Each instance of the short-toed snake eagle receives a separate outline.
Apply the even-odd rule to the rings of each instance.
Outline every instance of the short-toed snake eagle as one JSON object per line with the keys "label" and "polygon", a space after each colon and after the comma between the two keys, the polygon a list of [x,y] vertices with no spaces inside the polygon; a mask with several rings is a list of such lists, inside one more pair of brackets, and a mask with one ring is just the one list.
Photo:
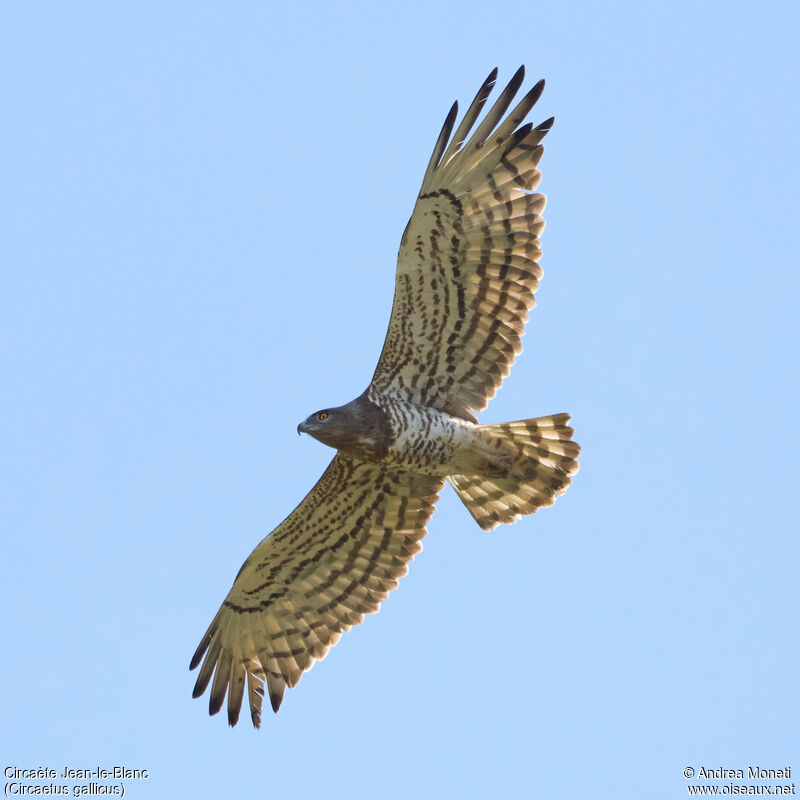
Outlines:
{"label": "short-toed snake eagle", "polygon": [[313,413],[297,429],[338,450],[330,465],[303,502],[249,555],[191,660],[192,670],[202,663],[194,691],[196,698],[211,684],[210,713],[219,711],[227,695],[229,724],[236,724],[246,690],[253,725],[259,727],[265,686],[276,712],[285,693],[349,628],[377,609],[418,551],[439,492],[448,480],[481,528],[488,529],[552,504],[576,472],[578,451],[567,413],[503,424],[479,425],[475,416],[494,395],[521,348],[521,337],[542,272],[538,264],[544,196],[533,192],[540,179],[541,141],[552,126],[552,118],[535,127],[523,121],[543,91],[541,80],[506,114],[525,76],[521,67],[470,136],[498,75],[496,68],[486,79],[453,135],[457,104],[450,109],[430,159],[416,204],[400,244],[393,309],[384,346],[370,386],[350,404]]}

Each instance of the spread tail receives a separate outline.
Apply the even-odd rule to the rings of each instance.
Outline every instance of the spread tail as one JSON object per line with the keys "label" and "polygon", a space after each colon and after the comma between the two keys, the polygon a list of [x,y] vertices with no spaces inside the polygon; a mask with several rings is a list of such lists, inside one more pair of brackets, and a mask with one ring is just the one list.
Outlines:
{"label": "spread tail", "polygon": [[479,525],[486,531],[502,523],[509,523],[542,507],[549,506],[555,502],[556,496],[564,493],[578,469],[577,457],[581,447],[571,440],[573,429],[568,426],[570,414],[559,414],[546,417],[499,424],[479,426],[480,431],[495,440],[501,440],[514,454],[511,468],[505,477],[492,477],[477,475],[452,475],[448,480]]}

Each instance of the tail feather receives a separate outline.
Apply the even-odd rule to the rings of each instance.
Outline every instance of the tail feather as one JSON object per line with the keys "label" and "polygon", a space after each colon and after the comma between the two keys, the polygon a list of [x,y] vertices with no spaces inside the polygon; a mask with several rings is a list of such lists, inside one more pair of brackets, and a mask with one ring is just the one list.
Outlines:
{"label": "tail feather", "polygon": [[510,446],[514,453],[513,465],[505,477],[490,477],[478,475],[452,475],[448,480],[479,525],[486,531],[502,523],[509,523],[542,507],[553,505],[557,496],[564,493],[578,469],[577,457],[581,447],[571,440],[574,431],[568,424],[571,415],[560,414],[539,418],[492,425],[480,425],[481,432]]}

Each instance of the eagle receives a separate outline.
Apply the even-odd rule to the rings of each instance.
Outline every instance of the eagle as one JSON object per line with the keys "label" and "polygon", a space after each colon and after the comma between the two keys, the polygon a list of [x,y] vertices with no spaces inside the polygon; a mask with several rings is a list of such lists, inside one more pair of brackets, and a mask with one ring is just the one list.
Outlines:
{"label": "eagle", "polygon": [[218,713],[227,697],[228,723],[237,724],[246,690],[252,724],[259,728],[265,690],[276,713],[286,691],[350,629],[379,608],[418,551],[440,492],[447,481],[484,531],[550,505],[565,491],[578,467],[579,445],[573,441],[568,413],[498,424],[479,424],[474,413],[486,408],[521,349],[521,339],[542,273],[538,263],[545,197],[537,192],[543,138],[552,127],[553,117],[536,126],[523,122],[543,91],[542,79],[506,114],[525,77],[522,66],[475,128],[497,78],[496,67],[487,77],[453,134],[459,104],[452,105],[435,145],[399,249],[393,305],[385,342],[369,387],[352,402],[313,413],[297,428],[337,451],[326,471],[297,508],[254,549],[239,571],[230,590],[191,659],[190,670],[201,665],[192,697],[200,697],[211,683],[209,713]]}

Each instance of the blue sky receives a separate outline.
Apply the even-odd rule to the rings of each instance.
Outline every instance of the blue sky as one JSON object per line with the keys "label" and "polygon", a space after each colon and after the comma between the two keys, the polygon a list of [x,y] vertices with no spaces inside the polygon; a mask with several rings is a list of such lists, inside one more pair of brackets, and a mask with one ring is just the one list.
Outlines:
{"label": "blue sky", "polygon": [[[148,768],[149,781],[126,786],[131,798],[257,793],[282,798],[422,797],[673,798],[687,795],[684,767],[800,767],[798,681],[797,341],[798,15],[796,3],[529,3],[495,8],[469,1],[458,4],[308,4],[295,11],[262,3],[7,4],[0,34],[3,164],[0,202],[2,232],[0,486],[3,539],[2,757],[5,765]],[[583,453],[575,483],[555,507],[486,535],[447,489],[420,554],[380,612],[349,633],[254,732],[245,718],[234,730],[192,698],[188,660],[247,554],[298,502],[321,474],[332,452],[294,429],[311,410],[345,402],[361,392],[371,377],[388,321],[397,247],[442,121],[454,98],[466,104],[495,64],[504,83],[521,63],[548,84],[530,119],[557,118],[546,140],[541,189],[548,195],[542,285],[521,358],[481,419],[487,423],[570,410]]]}

